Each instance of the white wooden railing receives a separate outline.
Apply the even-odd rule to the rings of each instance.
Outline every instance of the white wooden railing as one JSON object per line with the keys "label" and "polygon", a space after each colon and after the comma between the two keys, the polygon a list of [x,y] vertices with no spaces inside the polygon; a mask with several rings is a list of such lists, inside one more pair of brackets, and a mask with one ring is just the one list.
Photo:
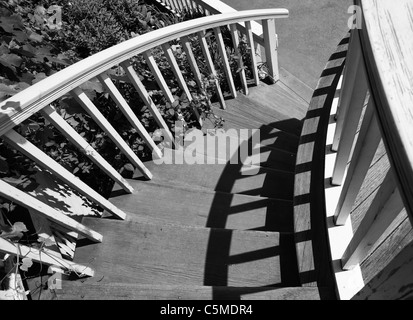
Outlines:
{"label": "white wooden railing", "polygon": [[[395,299],[407,294],[404,288],[412,281],[413,249],[411,244],[401,248],[397,255],[367,283],[364,283],[360,265],[380,244],[378,240],[393,231],[390,226],[405,209],[411,221],[413,216],[413,96],[413,3],[408,0],[402,0],[394,2],[366,0],[355,1],[359,10],[355,27],[351,32],[350,42],[338,98],[336,100],[338,108],[333,107],[331,113],[337,120],[330,124],[327,145],[331,145],[332,155],[329,151],[326,156],[326,178],[332,179],[326,190],[327,216],[333,217],[335,225],[329,232],[333,260],[340,260],[342,265],[335,269],[340,297],[344,299],[357,298]],[[353,232],[351,214],[361,190],[366,193],[370,187],[364,185],[368,172],[373,169],[372,162],[381,141],[384,143],[391,166],[385,170],[376,172],[375,179],[383,180],[378,190],[369,190],[373,197],[357,229]]]}
{"label": "white wooden railing", "polygon": [[[198,85],[202,85],[201,74],[197,64],[200,57],[194,57],[188,36],[192,35],[198,38],[210,74],[203,76],[215,75],[216,71],[206,39],[206,30],[213,30],[231,93],[235,97],[237,93],[229,66],[220,28],[229,24],[235,51],[238,47],[239,36],[236,25],[245,21],[245,35],[249,46],[253,47],[255,42],[251,27],[251,21],[261,20],[266,29],[260,41],[264,46],[269,58],[273,63],[269,65],[269,72],[275,76],[278,71],[276,45],[274,41],[275,35],[274,19],[288,17],[288,9],[267,9],[221,14],[201,18],[177,24],[139,36],[91,56],[54,74],[6,100],[0,103],[0,136],[8,144],[35,162],[42,168],[50,172],[63,182],[117,218],[124,219],[125,214],[106,199],[75,176],[14,130],[15,126],[39,112],[63,134],[71,142],[84,153],[127,193],[132,193],[134,188],[81,136],[66,122],[53,106],[55,101],[67,94],[72,95],[83,108],[106,133],[139,171],[148,179],[153,176],[99,110],[82,90],[79,86],[96,77],[110,96],[156,156],[163,156],[152,138],[138,119],[107,73],[110,68],[121,66],[148,108],[159,126],[172,141],[172,134],[129,60],[139,54],[143,55],[167,101],[173,104],[174,98],[151,53],[151,49],[161,46],[182,90],[187,94],[188,99],[192,100],[191,93],[179,67],[170,46],[170,41],[179,41]],[[96,242],[103,241],[101,235],[54,208],[52,203],[45,203],[0,179],[0,196],[10,200],[62,226],[67,229]],[[27,256],[33,260],[48,265],[56,265],[82,274],[93,275],[93,270],[63,259],[55,253],[45,249],[41,251],[0,238],[0,252],[15,255]],[[255,84],[259,81],[257,74],[257,64],[253,53],[251,58]],[[216,80],[216,90],[222,107],[226,106],[220,86]],[[248,89],[245,72],[239,72],[245,93]],[[237,63],[243,64],[241,57]]]}

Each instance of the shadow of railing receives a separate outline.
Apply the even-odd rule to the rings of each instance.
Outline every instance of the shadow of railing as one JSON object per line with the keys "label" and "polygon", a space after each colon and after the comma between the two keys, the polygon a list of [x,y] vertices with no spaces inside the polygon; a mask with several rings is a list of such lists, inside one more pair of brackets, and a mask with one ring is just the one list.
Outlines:
{"label": "shadow of railing", "polygon": [[[254,284],[250,283],[231,292],[230,298],[236,300],[241,299],[243,295],[258,294],[277,288],[299,286],[298,270],[296,261],[295,246],[293,234],[293,215],[292,198],[294,186],[294,176],[295,154],[284,150],[287,143],[298,143],[298,137],[275,129],[297,126],[297,119],[276,122],[259,128],[260,136],[260,143],[266,141],[272,143],[264,145],[254,145],[253,137],[240,143],[238,156],[242,149],[248,148],[250,157],[253,152],[253,148],[259,148],[260,161],[253,176],[246,175],[244,171],[245,167],[240,157],[237,161],[228,161],[215,187],[216,192],[208,214],[207,222],[205,226],[211,228],[205,262],[204,285],[213,287],[213,299],[228,298],[221,290],[222,286],[241,286],[231,281],[231,274],[244,264],[253,268],[255,263],[266,260],[268,270],[267,279],[255,279]],[[241,252],[233,252],[236,245],[234,235],[234,221],[237,215],[249,222],[237,230],[271,232],[279,232],[278,242],[251,250],[246,249]],[[254,177],[262,176],[262,184],[257,188],[257,184],[251,189],[236,190],[237,181]],[[240,195],[249,197],[250,201],[240,204],[234,203],[234,197]],[[283,152],[289,155],[277,163],[277,155]],[[254,215],[260,209],[260,216],[246,218],[246,214]],[[229,192],[233,197],[228,197]]]}

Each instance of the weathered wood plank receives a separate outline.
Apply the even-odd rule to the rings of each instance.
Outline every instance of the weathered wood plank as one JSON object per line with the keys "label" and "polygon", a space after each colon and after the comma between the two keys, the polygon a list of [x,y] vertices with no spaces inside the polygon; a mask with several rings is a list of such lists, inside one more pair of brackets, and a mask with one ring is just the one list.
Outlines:
{"label": "weathered wood plank", "polygon": [[337,225],[344,225],[350,214],[355,201],[372,162],[374,156],[381,140],[381,135],[376,117],[373,113],[374,104],[372,103],[367,108],[354,150],[340,196],[335,213],[335,221]]}
{"label": "weathered wood plank", "polygon": [[[130,195],[116,195],[116,189],[109,201],[118,206],[128,213],[128,220],[139,222],[143,220],[175,225],[246,230],[252,230],[286,232],[292,232],[293,228],[292,211],[292,202],[262,197],[257,197],[219,192],[199,190],[189,187],[148,184],[143,185],[136,181],[130,181],[138,193]],[[148,202],[147,199],[154,196],[158,197],[156,201]],[[197,199],[196,203],[192,199]]]}
{"label": "weathered wood plank", "polygon": [[401,212],[404,207],[399,191],[397,190],[395,180],[392,171],[389,171],[367,212],[352,239],[342,258],[342,264],[344,269],[350,269],[364,260],[369,252],[374,247],[376,243],[386,230]]}
{"label": "weathered wood plank", "polygon": [[115,282],[121,283],[175,285],[200,285],[243,286],[247,287],[279,285],[286,286],[296,284],[294,245],[290,236],[273,232],[247,231],[171,226],[108,220],[84,218],[83,222],[90,227],[95,228],[105,234],[105,243],[99,246],[92,245],[77,248],[75,262],[80,263],[91,262],[91,266],[96,270],[96,275],[102,285]]}
{"label": "weathered wood plank", "polygon": [[391,260],[387,266],[380,272],[357,294],[353,298],[353,300],[395,300],[402,299],[410,300],[413,296],[412,288],[413,284],[412,267],[412,257],[413,243],[411,243],[403,248],[399,254]]}
{"label": "weathered wood plank", "polygon": [[108,284],[104,286],[88,281],[82,283],[78,281],[64,281],[62,285],[64,289],[58,292],[58,299],[61,300],[248,300],[330,300],[336,300],[334,291],[324,288],[303,288],[299,287],[279,288],[274,288],[268,287],[264,288],[244,287],[223,287],[168,285],[139,285],[119,283]]}
{"label": "weathered wood plank", "polygon": [[378,273],[384,269],[399,252],[413,241],[413,229],[405,209],[403,210],[386,232],[379,240],[375,250],[362,262],[361,267],[365,283],[370,282]]}
{"label": "weathered wood plank", "polygon": [[[173,180],[175,185],[187,186],[224,192],[267,197],[288,200],[292,199],[294,176],[293,172],[280,171],[269,168],[254,166],[243,166],[242,163],[238,164],[219,164],[214,157],[206,157],[204,164],[188,165],[183,164],[184,154],[182,151],[165,149],[166,157],[162,160],[169,159],[173,160],[167,165],[160,165],[159,161],[145,163],[148,168],[154,173],[154,179],[140,183],[169,183]],[[141,180],[139,172],[135,172],[134,178]]]}
{"label": "weathered wood plank", "polygon": [[413,71],[413,44],[411,40],[413,36],[413,3],[408,0],[402,0],[395,3],[384,1],[359,0],[355,3],[361,6],[364,17],[361,31],[362,44],[370,79],[374,79],[371,83],[372,94],[375,98],[380,121],[387,150],[396,174],[399,188],[409,216],[413,219],[413,182],[411,178],[413,174],[413,116],[411,112],[411,108],[413,101],[413,79],[411,75]]}

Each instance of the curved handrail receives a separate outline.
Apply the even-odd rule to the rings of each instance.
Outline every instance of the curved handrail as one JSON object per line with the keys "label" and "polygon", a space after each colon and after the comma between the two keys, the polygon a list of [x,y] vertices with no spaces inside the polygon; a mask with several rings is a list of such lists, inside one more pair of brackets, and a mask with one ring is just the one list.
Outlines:
{"label": "curved handrail", "polygon": [[289,12],[285,9],[267,9],[263,10],[253,10],[210,16],[188,21],[156,30],[126,41],[93,55],[66,68],[56,73],[20,92],[8,99],[0,103],[0,136],[38,111],[55,100],[92,78],[98,75],[116,65],[136,55],[175,39],[210,28],[218,27],[224,24],[232,24],[250,20],[284,18],[288,17]]}
{"label": "curved handrail", "polygon": [[413,159],[413,47],[413,2],[408,0],[401,0],[396,3],[387,1],[367,0],[357,0],[356,2],[361,8],[363,15],[362,25],[360,31],[361,44],[370,84],[382,130],[382,134],[399,183],[400,189],[406,207],[412,221],[413,217]]}

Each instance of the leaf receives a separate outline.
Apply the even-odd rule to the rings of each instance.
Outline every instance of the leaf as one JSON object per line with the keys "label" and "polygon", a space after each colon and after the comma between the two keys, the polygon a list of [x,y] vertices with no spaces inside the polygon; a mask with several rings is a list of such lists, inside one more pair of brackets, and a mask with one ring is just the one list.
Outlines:
{"label": "leaf", "polygon": [[7,239],[14,240],[18,240],[23,236],[23,232],[27,232],[28,230],[23,222],[15,222],[12,227],[8,226],[1,226],[0,224],[0,228],[2,231],[0,237]]}
{"label": "leaf", "polygon": [[27,272],[29,268],[33,265],[33,262],[31,258],[28,258],[26,257],[22,259],[22,262],[20,266],[20,270],[25,271]]}
{"label": "leaf", "polygon": [[83,113],[84,111],[82,107],[80,105],[74,98],[70,97],[69,98],[65,98],[61,100],[60,104],[61,108],[63,108],[68,115],[73,115],[77,113]]}
{"label": "leaf", "polygon": [[0,24],[0,25],[6,32],[11,33],[12,33],[14,29],[17,29],[24,30],[24,25],[22,19],[19,15],[15,14],[11,15],[13,16],[7,17],[1,17]]}
{"label": "leaf", "polygon": [[42,80],[46,78],[47,78],[46,74],[42,72],[38,73],[35,75],[35,79],[32,82],[32,84],[34,84],[41,81]]}
{"label": "leaf", "polygon": [[0,83],[0,95],[4,95],[2,96],[9,95],[13,95],[17,93],[18,91],[12,86],[10,86]]}
{"label": "leaf", "polygon": [[124,169],[128,171],[132,171],[133,172],[135,170],[132,164],[128,163],[124,165]]}
{"label": "leaf", "polygon": [[30,32],[29,39],[34,41],[37,42],[42,42],[43,40],[43,36],[40,35],[34,32],[32,32],[31,34]]}
{"label": "leaf", "polygon": [[44,246],[48,247],[52,246],[56,244],[53,237],[50,236],[46,238],[47,237],[39,236],[37,240],[39,242]]}
{"label": "leaf", "polygon": [[101,93],[104,91],[103,88],[102,84],[100,82],[96,81],[89,80],[81,85],[80,86],[81,89],[86,92],[87,91],[95,91],[99,93]]}
{"label": "leaf", "polygon": [[10,184],[15,187],[17,187],[25,182],[27,178],[25,176],[21,176],[18,178],[10,177],[6,177],[2,178],[3,180],[9,184]]}

